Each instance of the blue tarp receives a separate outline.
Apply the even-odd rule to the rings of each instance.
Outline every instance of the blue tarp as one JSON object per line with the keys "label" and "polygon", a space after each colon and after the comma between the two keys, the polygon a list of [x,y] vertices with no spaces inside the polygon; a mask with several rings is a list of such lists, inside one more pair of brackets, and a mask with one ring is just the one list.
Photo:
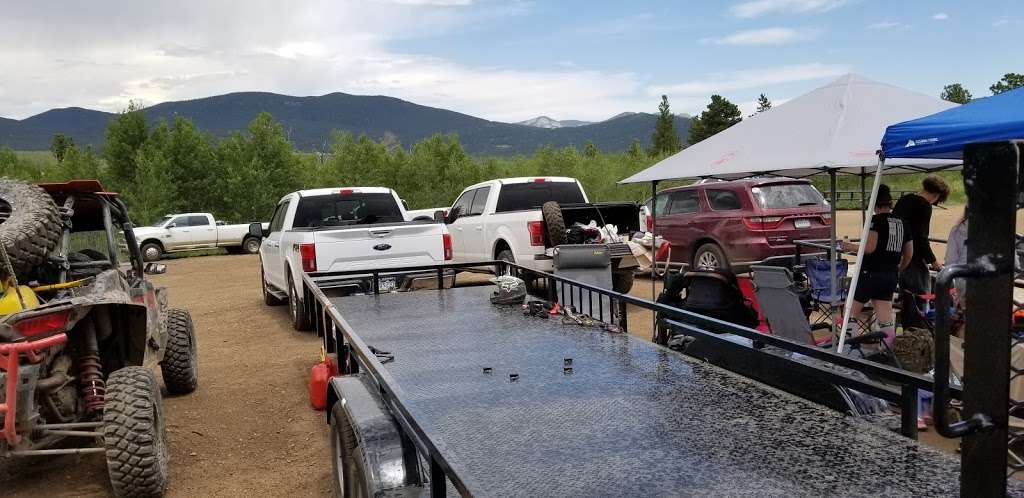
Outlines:
{"label": "blue tarp", "polygon": [[1024,139],[1024,87],[978,100],[924,117],[888,126],[882,141],[882,148],[885,158],[917,158],[962,159],[964,144],[1017,139]]}

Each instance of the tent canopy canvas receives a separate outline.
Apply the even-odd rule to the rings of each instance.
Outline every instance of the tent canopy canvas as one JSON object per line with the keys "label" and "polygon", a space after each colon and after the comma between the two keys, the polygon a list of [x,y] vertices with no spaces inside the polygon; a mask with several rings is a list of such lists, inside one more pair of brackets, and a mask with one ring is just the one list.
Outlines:
{"label": "tent canopy canvas", "polygon": [[[621,183],[638,183],[672,179],[701,178],[735,179],[754,175],[775,174],[798,177],[807,176],[830,170],[856,174],[874,170],[878,163],[879,140],[889,124],[945,110],[956,105],[939,99],[886,84],[873,81],[854,74],[848,74],[829,84],[741,122],[711,137],[685,149],[626,179]],[[886,162],[886,168],[899,167],[914,171],[947,168],[956,161],[926,159],[906,159]]]}
{"label": "tent canopy canvas", "polygon": [[884,154],[888,162],[892,158],[928,158],[961,159],[964,145],[970,143],[986,142],[1017,139],[1024,139],[1024,87],[997,95],[972,101],[967,104],[930,115],[892,125],[887,128],[882,142]]}

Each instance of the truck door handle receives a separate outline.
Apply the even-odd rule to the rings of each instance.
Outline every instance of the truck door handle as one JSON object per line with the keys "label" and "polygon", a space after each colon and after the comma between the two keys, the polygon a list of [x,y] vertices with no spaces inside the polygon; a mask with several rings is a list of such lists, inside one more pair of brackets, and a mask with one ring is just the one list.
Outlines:
{"label": "truck door handle", "polygon": [[374,231],[372,230],[368,232],[371,237],[380,238],[386,237],[390,235],[391,235],[392,231],[390,230],[384,230]]}

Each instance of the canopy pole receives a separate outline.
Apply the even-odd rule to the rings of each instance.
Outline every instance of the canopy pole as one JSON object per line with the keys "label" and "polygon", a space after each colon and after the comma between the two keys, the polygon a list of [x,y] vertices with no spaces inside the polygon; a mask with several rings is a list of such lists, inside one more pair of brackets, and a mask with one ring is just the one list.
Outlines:
{"label": "canopy pole", "polygon": [[866,220],[866,212],[867,206],[865,203],[866,185],[866,168],[861,167],[860,176],[861,209],[862,227]]}
{"label": "canopy pole", "polygon": [[[657,218],[656,214],[657,202],[657,188],[658,180],[651,181],[651,206],[650,210],[651,222],[651,232],[652,236],[651,241],[651,292],[652,290],[651,301],[657,300],[656,288],[657,270]],[[652,311],[652,336],[657,338],[658,329],[657,328],[657,313]],[[668,272],[670,261],[666,260],[666,273]]]}
{"label": "canopy pole", "polygon": [[831,197],[832,201],[830,207],[831,211],[830,240],[831,243],[829,252],[830,264],[830,279],[829,309],[833,318],[831,330],[834,344],[838,330],[835,319],[836,315],[835,302],[834,296],[837,295],[837,253],[836,249],[837,245],[837,205],[838,201],[837,196],[837,174],[835,169],[829,169]]}
{"label": "canopy pole", "polygon": [[[844,306],[843,321],[837,347],[835,352],[841,352],[845,342],[845,335],[849,321],[848,318],[852,310],[854,296],[858,283],[861,266],[865,252],[866,243],[870,226],[870,221],[863,225],[852,277],[850,288],[847,295]],[[884,159],[880,156],[868,205],[865,209],[872,209],[875,205],[881,181],[882,174],[884,167]]]}

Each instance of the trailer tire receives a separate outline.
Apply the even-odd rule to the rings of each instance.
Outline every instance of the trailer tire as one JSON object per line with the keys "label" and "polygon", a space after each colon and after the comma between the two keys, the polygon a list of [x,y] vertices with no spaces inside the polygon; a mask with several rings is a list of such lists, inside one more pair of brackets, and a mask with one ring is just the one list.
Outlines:
{"label": "trailer tire", "polygon": [[167,316],[167,324],[166,329],[167,339],[165,355],[161,364],[161,370],[167,391],[171,394],[189,394],[197,388],[198,380],[197,347],[193,322],[188,311],[181,309],[169,309]]}
{"label": "trailer tire", "polygon": [[542,206],[542,216],[547,230],[548,242],[553,248],[567,243],[566,229],[562,211],[559,204],[554,201],[547,201]]}
{"label": "trailer tire", "polygon": [[358,444],[353,427],[341,403],[335,403],[332,409],[330,422],[332,461],[332,473],[335,496],[340,497],[362,497],[373,496],[369,491],[366,471],[361,464],[361,459],[354,457]]}
{"label": "trailer tire", "polygon": [[612,286],[614,291],[623,294],[628,294],[630,291],[634,283],[635,275],[632,268],[627,270],[614,271],[612,274]]}
{"label": "trailer tire", "polygon": [[[35,269],[56,246],[61,234],[62,228],[57,208],[51,196],[40,187],[26,182],[0,177],[0,241],[5,249],[16,277],[24,282],[34,277]],[[0,280],[6,280],[10,276],[5,264],[0,264]]]}
{"label": "trailer tire", "polygon": [[150,369],[139,366],[128,366],[111,373],[107,380],[103,421],[103,435],[109,478],[115,495],[121,497],[139,497],[162,496],[167,487],[169,455],[165,441],[165,428],[161,395],[155,376]]}
{"label": "trailer tire", "polygon": [[289,275],[289,297],[288,302],[293,328],[298,331],[307,331],[311,329],[311,322],[306,307],[298,295],[295,283]]}

